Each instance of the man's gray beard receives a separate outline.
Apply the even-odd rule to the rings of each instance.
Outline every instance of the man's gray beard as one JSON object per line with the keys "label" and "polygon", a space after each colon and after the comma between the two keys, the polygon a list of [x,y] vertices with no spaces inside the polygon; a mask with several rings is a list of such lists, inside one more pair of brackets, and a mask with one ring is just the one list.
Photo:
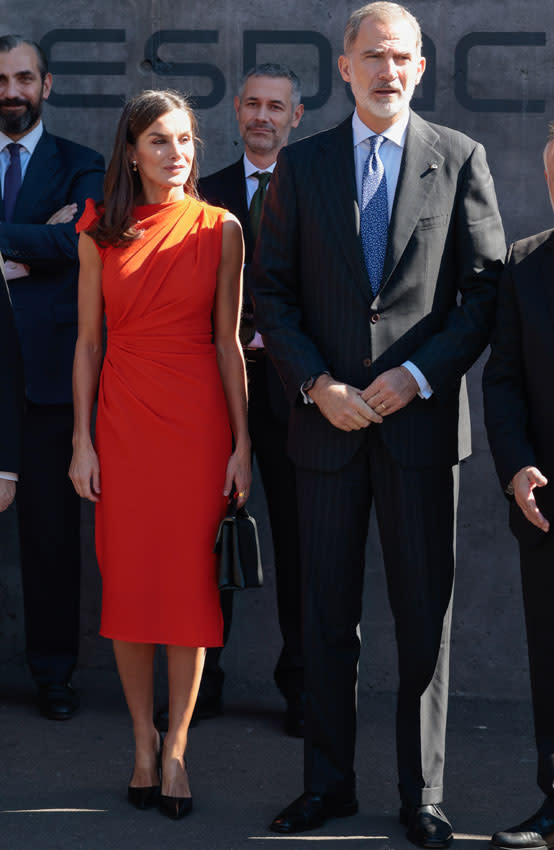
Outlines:
{"label": "man's gray beard", "polygon": [[276,143],[277,141],[275,135],[268,136],[264,138],[253,137],[248,133],[245,138],[249,148],[254,152],[258,154],[269,154],[276,150],[278,154],[279,148]]}
{"label": "man's gray beard", "polygon": [[24,133],[39,120],[42,110],[42,98],[37,105],[28,104],[26,109],[21,115],[15,116],[8,116],[2,113],[0,108],[0,130],[8,136],[16,135],[20,135]]}
{"label": "man's gray beard", "polygon": [[408,108],[411,98],[404,95],[401,99],[387,103],[381,101],[377,101],[372,98],[368,98],[368,102],[371,108],[371,112],[376,116],[384,119],[393,117]]}

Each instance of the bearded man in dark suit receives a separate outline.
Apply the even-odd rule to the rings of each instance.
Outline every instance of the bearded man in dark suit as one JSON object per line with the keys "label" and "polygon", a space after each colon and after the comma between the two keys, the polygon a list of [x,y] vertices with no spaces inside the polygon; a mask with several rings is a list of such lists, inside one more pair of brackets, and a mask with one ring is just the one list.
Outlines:
{"label": "bearded man in dark suit", "polygon": [[23,358],[26,396],[21,473],[17,493],[17,505],[23,586],[27,660],[38,689],[39,708],[49,719],[68,720],[77,709],[77,696],[69,682],[78,657],[80,581],[80,502],[67,476],[72,450],[73,426],[71,372],[77,329],[77,237],[74,224],[88,197],[101,198],[104,166],[102,155],[71,141],[48,134],[41,120],[43,101],[48,98],[53,82],[40,46],[17,35],[0,36],[0,177],[2,193],[0,212],[0,249],[6,260],[6,270]]}
{"label": "bearded man in dark suit", "polygon": [[[303,736],[304,716],[304,683],[301,635],[299,541],[297,522],[295,472],[286,448],[289,405],[280,380],[254,327],[249,289],[249,272],[266,191],[279,152],[287,143],[291,130],[298,126],[304,111],[298,78],[287,66],[271,63],[253,67],[246,75],[234,102],[237,120],[245,151],[237,162],[199,181],[199,192],[208,202],[224,207],[237,216],[243,228],[245,243],[244,298],[241,324],[241,339],[244,345],[249,389],[249,430],[266,497],[274,547],[278,610],[283,645],[274,673],[276,684],[286,700],[285,729],[289,735]],[[195,717],[211,716],[221,711],[221,698],[224,675],[219,663],[221,649],[208,649]],[[231,625],[233,592],[223,592],[222,597],[226,643]]]}
{"label": "bearded man in dark suit", "polygon": [[491,176],[482,146],[458,132],[423,121],[408,108],[411,96],[425,69],[419,24],[407,10],[395,3],[376,2],[353,13],[347,24],[339,71],[352,88],[356,112],[336,128],[291,145],[281,152],[266,200],[253,269],[256,324],[285,384],[291,408],[288,449],[296,465],[302,559],[306,709],[304,794],[277,816],[270,828],[286,834],[316,827],[330,817],[354,814],[358,808],[353,767],[356,719],[355,701],[365,546],[370,506],[375,502],[398,649],[397,756],[402,819],[410,841],[425,847],[445,847],[452,839],[452,827],[439,805],[442,801],[458,461],[470,453],[470,425],[464,374],[487,345],[505,244]]}
{"label": "bearded man in dark suit", "polygon": [[5,276],[3,260],[0,254],[0,409],[2,413],[0,417],[0,512],[5,510],[11,503],[15,496],[17,479],[20,466],[20,448],[23,405],[23,382],[19,346]]}
{"label": "bearded man in dark suit", "polygon": [[[510,526],[519,543],[524,609],[525,613],[538,765],[537,780],[545,799],[536,813],[526,820],[493,836],[491,846],[508,850],[554,847],[554,628],[552,618],[552,601],[554,597],[554,539],[551,529],[554,512],[553,480],[554,476],[554,401],[551,388],[554,365],[554,230],[551,229],[514,243],[510,248],[499,288],[496,319],[490,355],[483,374],[485,414],[488,435],[500,482],[510,501]],[[545,174],[551,199],[554,207],[554,127],[552,123],[544,155]]]}

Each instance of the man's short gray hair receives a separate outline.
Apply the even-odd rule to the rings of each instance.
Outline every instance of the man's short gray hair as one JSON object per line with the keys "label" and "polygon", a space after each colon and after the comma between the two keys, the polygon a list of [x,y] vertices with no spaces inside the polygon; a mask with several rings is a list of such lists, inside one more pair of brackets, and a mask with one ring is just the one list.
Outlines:
{"label": "man's short gray hair", "polygon": [[369,17],[382,22],[401,17],[408,21],[414,30],[416,38],[416,54],[421,55],[422,35],[420,26],[414,15],[405,7],[397,3],[386,0],[378,0],[362,7],[351,14],[345,28],[344,37],[344,53],[348,54],[352,49],[358,35],[363,20]]}
{"label": "man's short gray hair", "polygon": [[293,110],[301,103],[301,90],[300,81],[297,75],[287,66],[283,64],[273,63],[263,63],[255,66],[248,71],[244,76],[241,81],[238,93],[239,99],[242,99],[247,80],[253,77],[260,77],[283,78],[288,80],[291,84],[292,91],[291,96]]}

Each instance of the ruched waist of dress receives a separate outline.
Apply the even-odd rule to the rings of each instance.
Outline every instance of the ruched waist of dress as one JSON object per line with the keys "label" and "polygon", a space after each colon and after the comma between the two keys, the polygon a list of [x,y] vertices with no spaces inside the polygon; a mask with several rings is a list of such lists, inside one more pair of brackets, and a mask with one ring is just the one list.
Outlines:
{"label": "ruched waist of dress", "polygon": [[215,356],[215,348],[210,334],[201,333],[193,334],[180,333],[172,334],[156,335],[149,333],[139,334],[135,333],[131,334],[111,330],[108,334],[107,345],[107,354],[117,356],[117,352],[140,356],[172,355],[183,356],[205,356],[210,357]]}

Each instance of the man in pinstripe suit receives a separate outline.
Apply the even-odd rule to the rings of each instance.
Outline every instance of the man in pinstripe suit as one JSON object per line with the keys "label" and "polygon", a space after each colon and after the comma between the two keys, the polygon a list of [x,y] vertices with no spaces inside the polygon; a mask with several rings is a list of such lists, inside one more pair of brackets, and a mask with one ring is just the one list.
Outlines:
{"label": "man in pinstripe suit", "polygon": [[493,186],[482,146],[458,132],[426,123],[409,109],[410,98],[425,69],[419,24],[399,4],[376,2],[353,13],[345,30],[345,50],[338,63],[342,78],[351,84],[357,110],[342,125],[283,149],[268,191],[254,263],[255,320],[284,383],[292,407],[288,448],[297,470],[302,565],[306,696],[305,793],[278,815],[270,828],[288,834],[318,826],[328,818],[356,813],[358,807],[353,766],[356,719],[355,701],[365,544],[370,506],[375,503],[398,649],[397,755],[402,822],[411,841],[423,847],[445,847],[451,842],[452,828],[439,805],[442,800],[458,461],[470,453],[470,425],[464,374],[487,344],[505,244]]}

